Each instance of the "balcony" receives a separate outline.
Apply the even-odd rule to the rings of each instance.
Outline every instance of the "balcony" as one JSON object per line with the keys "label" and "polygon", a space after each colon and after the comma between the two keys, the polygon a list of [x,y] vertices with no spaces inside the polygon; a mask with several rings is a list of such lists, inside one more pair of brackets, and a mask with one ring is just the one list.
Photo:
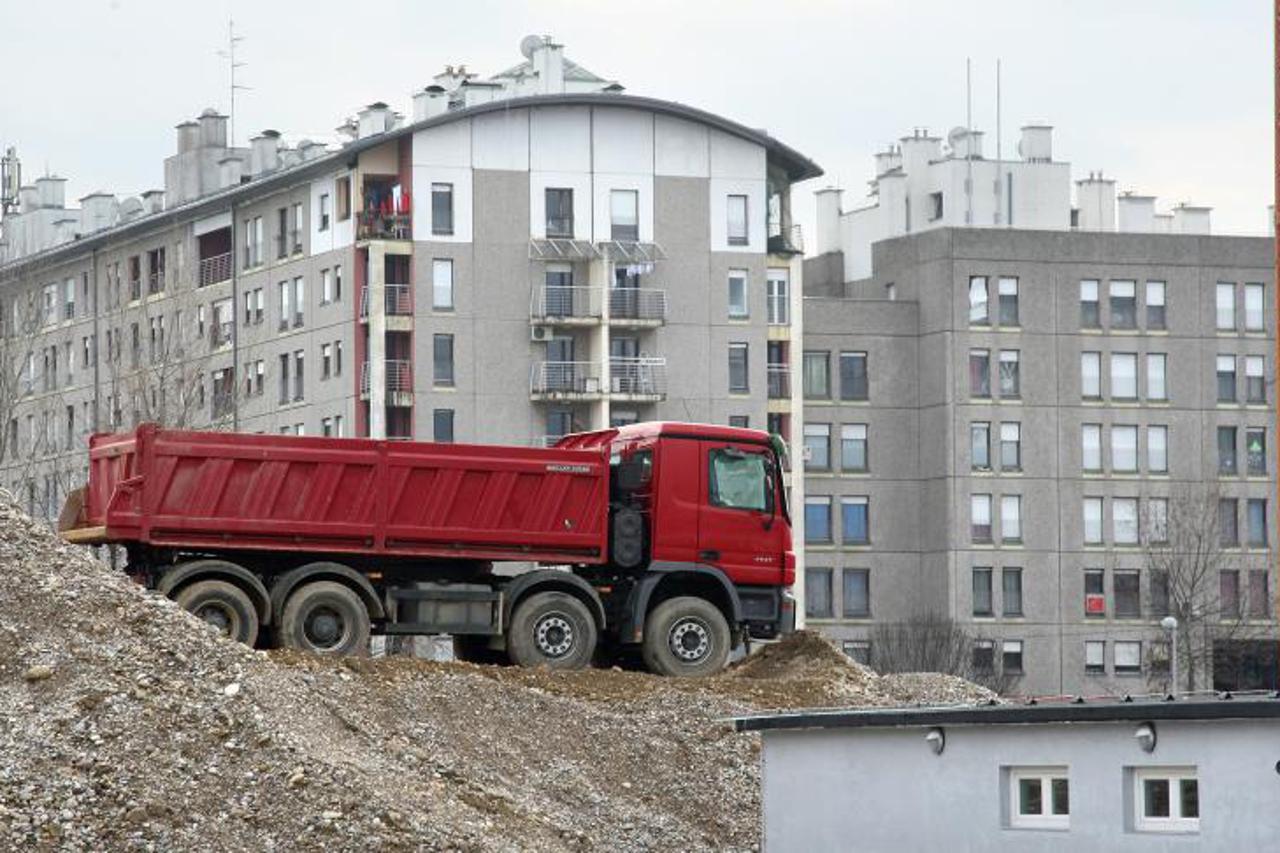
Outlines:
{"label": "balcony", "polygon": [[667,311],[667,295],[665,290],[648,288],[616,287],[609,290],[609,320],[611,325],[620,326],[657,326],[665,323]]}
{"label": "balcony", "polygon": [[801,226],[795,223],[785,228],[778,223],[771,221],[768,225],[767,249],[769,254],[776,255],[787,255],[804,254],[804,241]]}
{"label": "balcony", "polygon": [[593,362],[565,361],[536,362],[531,368],[530,394],[532,399],[553,401],[568,400],[587,400],[600,399],[602,395],[601,365]]}
{"label": "balcony", "polygon": [[531,321],[548,325],[589,325],[598,323],[602,315],[601,288],[584,286],[544,286],[534,287],[531,295],[530,312]]}
{"label": "balcony", "polygon": [[[396,406],[412,406],[413,382],[413,366],[410,360],[389,360],[384,361],[386,404]],[[360,387],[361,399],[368,399],[370,394],[371,378],[371,366],[369,361],[362,363]]]}
{"label": "balcony", "polygon": [[667,392],[666,358],[649,357],[612,357],[610,361],[610,398],[639,402],[665,399]]}
{"label": "balcony", "polygon": [[[412,286],[405,284],[386,284],[384,288],[384,313],[389,316],[413,316]],[[369,314],[369,287],[362,288],[359,312],[360,318],[367,318]]]}
{"label": "balcony", "polygon": [[198,270],[198,286],[203,287],[231,279],[231,252],[200,259]]}
{"label": "balcony", "polygon": [[408,240],[412,239],[411,218],[408,213],[388,213],[375,210],[360,211],[357,217],[357,241],[376,240]]}
{"label": "balcony", "polygon": [[768,399],[777,400],[789,400],[791,396],[790,389],[790,365],[769,363],[766,369]]}

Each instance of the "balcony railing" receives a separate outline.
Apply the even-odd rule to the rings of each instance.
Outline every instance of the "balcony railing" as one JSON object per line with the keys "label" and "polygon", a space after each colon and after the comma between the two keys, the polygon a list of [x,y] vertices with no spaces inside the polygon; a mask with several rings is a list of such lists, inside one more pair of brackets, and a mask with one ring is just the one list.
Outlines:
{"label": "balcony railing", "polygon": [[612,357],[610,361],[610,387],[611,394],[642,397],[665,397],[667,390],[666,359],[651,357]]}
{"label": "balcony railing", "polygon": [[531,293],[530,315],[532,319],[545,322],[581,322],[598,320],[602,316],[601,303],[601,288],[586,286],[544,286],[536,286]]}
{"label": "balcony railing", "polygon": [[[405,284],[386,284],[384,288],[384,307],[386,315],[399,316],[409,316],[413,314],[412,286]],[[369,314],[369,289],[366,285],[361,291],[360,316],[366,318]]]}
{"label": "balcony railing", "polygon": [[227,252],[219,255],[203,258],[199,261],[198,284],[202,287],[231,279],[231,253]]}
{"label": "balcony railing", "polygon": [[550,398],[566,398],[601,395],[603,389],[601,385],[601,365],[594,362],[562,361],[537,362],[532,366],[530,389],[532,395]]}
{"label": "balcony railing", "polygon": [[[385,389],[388,394],[401,393],[412,393],[413,385],[412,362],[408,360],[385,360],[384,364],[385,380]],[[362,364],[360,386],[362,395],[366,396],[370,393],[371,379],[371,363],[367,361]]]}
{"label": "balcony railing", "polygon": [[358,214],[357,221],[357,240],[379,239],[400,240],[411,240],[411,217],[407,214],[397,214],[383,213],[376,211],[363,211]]}
{"label": "balcony railing", "polygon": [[766,369],[768,395],[768,399],[790,399],[790,366],[786,364],[768,364]]}
{"label": "balcony railing", "polygon": [[627,321],[656,322],[665,322],[667,310],[667,295],[665,290],[649,288],[611,288],[610,293],[610,322]]}

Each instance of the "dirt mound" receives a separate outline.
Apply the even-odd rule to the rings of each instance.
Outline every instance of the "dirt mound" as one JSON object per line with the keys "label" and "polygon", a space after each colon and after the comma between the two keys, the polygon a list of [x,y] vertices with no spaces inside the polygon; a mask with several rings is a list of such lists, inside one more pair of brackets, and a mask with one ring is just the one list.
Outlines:
{"label": "dirt mound", "polygon": [[0,559],[6,592],[0,597],[0,849],[351,850],[753,849],[759,841],[758,740],[731,732],[723,718],[763,709],[815,705],[934,701],[932,686],[879,679],[812,634],[803,634],[763,650],[721,677],[686,682],[615,670],[559,673],[411,660],[336,660],[256,652],[225,640],[172,604],[54,537],[6,502],[0,502]]}

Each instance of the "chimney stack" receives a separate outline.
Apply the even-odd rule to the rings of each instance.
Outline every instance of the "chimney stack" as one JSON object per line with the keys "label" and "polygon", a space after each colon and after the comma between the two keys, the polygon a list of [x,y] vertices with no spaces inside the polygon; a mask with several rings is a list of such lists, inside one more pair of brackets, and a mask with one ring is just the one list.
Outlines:
{"label": "chimney stack", "polygon": [[1018,146],[1018,153],[1025,162],[1050,162],[1052,158],[1052,126],[1043,124],[1029,124],[1021,128],[1021,136]]}
{"label": "chimney stack", "polygon": [[1085,231],[1115,231],[1116,203],[1115,180],[1104,178],[1101,172],[1090,173],[1088,178],[1077,182],[1078,229]]}
{"label": "chimney stack", "polygon": [[380,102],[374,102],[358,112],[358,139],[383,133],[391,127],[392,111],[386,103]]}
{"label": "chimney stack", "polygon": [[1124,192],[1117,198],[1117,227],[1120,232],[1131,233],[1151,233],[1155,231],[1155,196],[1138,195],[1131,192]]}
{"label": "chimney stack", "polygon": [[278,131],[268,129],[250,140],[251,149],[250,154],[251,159],[250,174],[256,176],[274,171],[279,166],[279,143],[280,135]]}
{"label": "chimney stack", "polygon": [[35,182],[39,206],[46,209],[56,208],[60,209],[65,206],[65,187],[66,179],[53,175],[37,178]]}
{"label": "chimney stack", "polygon": [[842,249],[840,237],[840,222],[842,191],[835,187],[826,187],[815,192],[817,211],[815,253],[819,255]]}
{"label": "chimney stack", "polygon": [[446,90],[442,86],[432,84],[414,95],[413,102],[415,122],[435,117],[446,112],[448,107],[448,99]]}
{"label": "chimney stack", "polygon": [[227,118],[212,108],[206,108],[198,118],[199,127],[200,147],[226,148],[227,144]]}
{"label": "chimney stack", "polygon": [[158,213],[164,210],[165,194],[164,190],[154,189],[141,192],[141,197],[144,210],[147,214]]}
{"label": "chimney stack", "polygon": [[201,131],[199,123],[195,121],[189,120],[176,125],[177,135],[177,153],[181,154],[196,150],[200,147],[201,137]]}

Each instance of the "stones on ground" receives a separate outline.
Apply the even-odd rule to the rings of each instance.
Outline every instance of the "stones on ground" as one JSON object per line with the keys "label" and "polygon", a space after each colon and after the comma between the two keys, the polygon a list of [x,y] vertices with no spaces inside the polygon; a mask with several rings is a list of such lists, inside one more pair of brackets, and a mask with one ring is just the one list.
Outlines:
{"label": "stones on ground", "polygon": [[29,667],[23,674],[24,680],[28,682],[37,682],[46,680],[52,677],[54,671],[51,666],[43,664],[39,664]]}

